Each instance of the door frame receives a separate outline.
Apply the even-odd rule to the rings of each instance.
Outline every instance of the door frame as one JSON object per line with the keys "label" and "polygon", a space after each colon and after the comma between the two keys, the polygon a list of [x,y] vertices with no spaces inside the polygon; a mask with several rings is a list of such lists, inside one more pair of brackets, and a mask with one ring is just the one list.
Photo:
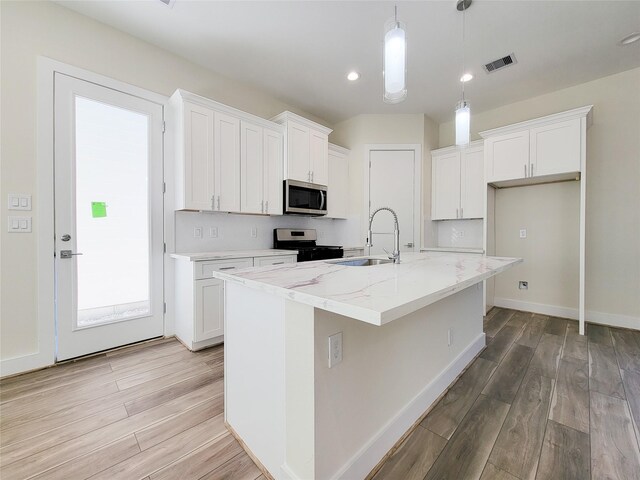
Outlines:
{"label": "door frame", "polygon": [[[35,226],[37,249],[37,351],[32,354],[3,361],[3,376],[49,366],[55,363],[55,275],[53,254],[55,250],[54,235],[54,76],[56,72],[127,93],[161,105],[166,122],[168,97],[144,89],[109,77],[63,63],[40,55],[37,59],[37,146],[36,205]],[[164,240],[167,245],[167,251],[172,251],[175,237],[169,233],[173,228],[173,197],[167,192],[164,196]],[[163,177],[166,183],[166,171],[172,171],[173,164],[171,135],[163,135]],[[167,267],[169,263],[165,254],[163,263],[165,272],[164,285],[164,297],[167,302],[168,281],[172,282]],[[168,319],[165,313],[165,336],[173,334],[173,321]]]}
{"label": "door frame", "polygon": [[[414,185],[414,235],[415,233],[415,228],[418,228],[418,234],[414,241],[416,242],[415,249],[419,252],[423,244],[424,228],[422,224],[422,211],[423,169],[422,144],[365,144],[365,148],[363,168],[363,192],[362,215],[362,223],[361,227],[362,237],[366,239],[368,227],[369,217],[370,177],[370,155],[371,151],[413,151],[415,156],[414,171],[414,178],[418,180]],[[369,255],[369,247],[364,246]]]}

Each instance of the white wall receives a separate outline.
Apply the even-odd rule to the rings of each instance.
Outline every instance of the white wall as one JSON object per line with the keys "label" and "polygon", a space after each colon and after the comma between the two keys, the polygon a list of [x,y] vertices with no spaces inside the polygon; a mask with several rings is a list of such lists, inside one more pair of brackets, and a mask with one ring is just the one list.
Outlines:
{"label": "white wall", "polygon": [[[626,317],[626,323],[640,326],[640,207],[640,68],[628,71],[477,114],[472,114],[472,137],[479,138],[477,132],[590,104],[594,105],[593,117],[594,123],[587,133],[586,305],[588,319],[604,321],[612,315]],[[540,243],[533,247],[521,248],[526,264],[496,278],[496,297],[519,299],[570,308],[575,306],[578,280],[572,269],[571,248],[578,248],[574,224],[576,185],[573,181],[549,187],[519,188],[498,192],[496,198],[496,232],[497,254],[509,253],[501,249],[501,245],[510,250],[514,243],[513,232],[525,223],[548,231],[532,231]],[[528,293],[514,292],[512,275],[524,272],[531,283]],[[453,121],[440,126],[440,145],[452,144],[454,138]],[[545,285],[556,285],[560,292],[534,287]],[[548,197],[532,199],[532,192],[544,193]],[[531,202],[543,203],[546,208],[536,208]],[[556,208],[548,208],[551,200]]]}
{"label": "white wall", "polygon": [[2,159],[0,187],[0,234],[2,263],[0,269],[2,303],[0,307],[0,359],[19,357],[38,351],[36,281],[38,273],[36,258],[36,240],[38,233],[38,212],[36,208],[30,213],[34,217],[32,234],[7,234],[6,193],[29,193],[33,195],[33,204],[37,205],[36,186],[36,60],[39,54],[168,96],[179,87],[267,118],[287,109],[326,123],[272,97],[245,85],[239,80],[222,77],[172,54],[119,31],[50,2],[19,2],[1,1],[0,5],[1,129],[2,140],[0,150]]}

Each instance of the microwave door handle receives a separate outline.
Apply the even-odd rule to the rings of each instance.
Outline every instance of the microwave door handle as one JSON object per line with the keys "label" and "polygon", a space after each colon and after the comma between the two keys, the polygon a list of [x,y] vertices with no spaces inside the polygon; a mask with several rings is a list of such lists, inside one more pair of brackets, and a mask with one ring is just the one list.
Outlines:
{"label": "microwave door handle", "polygon": [[321,199],[320,210],[324,210],[325,204],[325,195],[324,191],[320,190]]}

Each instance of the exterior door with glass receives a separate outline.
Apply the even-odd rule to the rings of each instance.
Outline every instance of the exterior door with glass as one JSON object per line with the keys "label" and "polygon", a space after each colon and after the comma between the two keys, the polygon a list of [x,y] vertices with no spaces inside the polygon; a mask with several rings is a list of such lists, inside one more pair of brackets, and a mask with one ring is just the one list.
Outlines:
{"label": "exterior door with glass", "polygon": [[163,109],[162,105],[112,89],[65,75],[56,72],[54,79],[54,108],[55,145],[54,150],[55,192],[56,360],[60,361],[164,335],[163,264],[163,172],[162,135]]}

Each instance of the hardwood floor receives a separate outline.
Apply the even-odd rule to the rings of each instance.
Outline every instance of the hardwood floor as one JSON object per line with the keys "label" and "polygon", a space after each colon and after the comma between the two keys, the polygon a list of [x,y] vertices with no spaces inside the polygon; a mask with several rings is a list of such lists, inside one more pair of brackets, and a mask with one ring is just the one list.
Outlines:
{"label": "hardwood floor", "polygon": [[[587,337],[577,335],[577,322],[496,308],[485,319],[488,346],[375,475],[374,480],[456,479],[460,480],[635,479],[640,478],[640,332],[590,325]],[[223,346],[191,353],[173,338],[148,343],[0,381],[0,476],[1,480],[28,479],[228,479],[267,480],[223,425]]]}
{"label": "hardwood floor", "polygon": [[227,431],[223,422],[223,347],[219,346],[195,353],[190,352],[173,338],[139,345],[0,381],[0,476],[3,480],[24,479],[158,479],[258,479],[262,474],[234,438]]}
{"label": "hardwood floor", "polygon": [[576,321],[495,308],[484,318],[488,346],[375,475],[373,480],[393,480],[405,478],[484,480],[533,480],[640,479],[640,332],[589,324],[587,336],[579,336]]}

